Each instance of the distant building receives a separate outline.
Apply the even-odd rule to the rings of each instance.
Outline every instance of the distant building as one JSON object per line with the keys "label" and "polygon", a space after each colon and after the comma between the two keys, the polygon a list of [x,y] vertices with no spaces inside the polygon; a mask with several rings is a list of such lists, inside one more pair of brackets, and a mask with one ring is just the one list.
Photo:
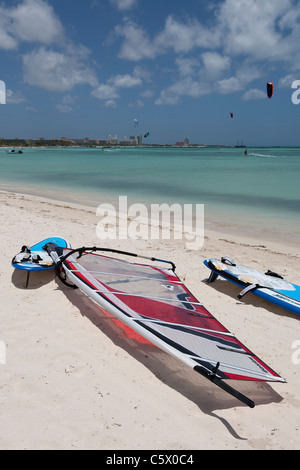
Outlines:
{"label": "distant building", "polygon": [[[61,141],[71,144],[75,144],[75,141],[73,139],[69,139],[65,137],[61,137]],[[57,140],[55,139],[50,139],[53,140]]]}
{"label": "distant building", "polygon": [[176,142],[176,146],[183,146],[181,147],[185,146],[188,146],[189,144],[189,139],[187,138],[185,138],[183,142]]}
{"label": "distant building", "polygon": [[138,137],[136,136],[130,136],[130,137],[128,140],[126,136],[125,135],[123,140],[119,142],[120,145],[127,146],[134,146],[138,145]]}
{"label": "distant building", "polygon": [[43,137],[32,139],[18,139],[17,137],[14,139],[9,139],[1,138],[1,146],[7,145],[12,146],[49,146],[53,147],[55,146],[62,147],[60,146],[69,147],[75,146],[80,147],[80,146],[87,147],[95,147],[102,146],[100,147],[118,146],[116,145],[125,146],[136,146],[143,145],[143,135],[135,136],[137,135],[132,135],[129,139],[124,135],[124,139],[119,142],[117,135],[113,136],[109,135],[107,139],[90,139],[89,137],[81,138],[74,138],[74,139],[64,136],[60,138],[53,138],[47,139]]}
{"label": "distant building", "polygon": [[115,137],[111,137],[113,136],[109,135],[107,140],[107,144],[110,145],[117,145],[118,143],[118,138],[116,134]]}

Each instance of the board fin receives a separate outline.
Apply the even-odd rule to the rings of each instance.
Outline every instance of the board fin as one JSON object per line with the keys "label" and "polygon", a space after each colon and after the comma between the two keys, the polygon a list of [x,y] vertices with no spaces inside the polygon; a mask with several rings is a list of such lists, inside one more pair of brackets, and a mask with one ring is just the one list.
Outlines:
{"label": "board fin", "polygon": [[285,279],[282,276],[277,273],[274,272],[270,270],[269,270],[264,274],[266,275],[282,279]]}
{"label": "board fin", "polygon": [[238,294],[237,298],[240,299],[246,294],[251,291],[255,290],[255,289],[259,288],[259,285],[257,284],[252,284],[250,285],[245,288]]}
{"label": "board fin", "polygon": [[212,271],[211,271],[210,275],[207,281],[208,283],[212,283],[213,282],[218,278],[218,274],[216,272]]}

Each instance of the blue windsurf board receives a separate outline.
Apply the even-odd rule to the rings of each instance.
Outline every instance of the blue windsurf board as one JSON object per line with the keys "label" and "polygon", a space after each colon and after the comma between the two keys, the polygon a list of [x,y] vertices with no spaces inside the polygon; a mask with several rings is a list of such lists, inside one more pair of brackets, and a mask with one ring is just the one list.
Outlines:
{"label": "blue windsurf board", "polygon": [[30,246],[23,245],[20,252],[12,258],[12,266],[17,269],[21,270],[30,271],[40,271],[44,270],[53,269],[55,265],[54,261],[52,259],[46,250],[42,248],[48,243],[54,243],[60,247],[65,248],[72,248],[69,242],[63,238],[54,236],[43,240],[38,243],[34,245]]}
{"label": "blue windsurf board", "polygon": [[205,260],[204,263],[211,271],[208,282],[213,282],[218,276],[222,277],[243,288],[238,297],[240,300],[248,291],[270,302],[296,314],[300,315],[300,286],[289,282],[285,280],[279,275],[269,270],[264,274],[251,268],[241,265],[236,264],[233,260],[224,256],[221,260],[214,258]]}

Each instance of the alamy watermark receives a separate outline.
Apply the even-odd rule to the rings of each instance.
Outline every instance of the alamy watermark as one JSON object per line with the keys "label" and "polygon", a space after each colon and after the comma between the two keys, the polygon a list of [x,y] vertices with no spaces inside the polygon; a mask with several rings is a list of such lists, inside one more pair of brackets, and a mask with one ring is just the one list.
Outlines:
{"label": "alamy watermark", "polygon": [[204,240],[204,204],[184,204],[174,203],[170,205],[166,203],[146,205],[141,203],[137,203],[128,205],[128,201],[127,196],[119,196],[118,208],[108,203],[100,204],[97,209],[96,215],[101,218],[97,225],[96,229],[97,237],[101,240],[120,240],[131,239],[135,240],[139,239],[150,240],[185,240],[187,248],[191,250],[197,250],[202,248]]}
{"label": "alamy watermark", "polygon": [[4,341],[0,341],[0,365],[2,365],[6,364],[6,343],[5,345]]}
{"label": "alamy watermark", "polygon": [[6,86],[4,81],[0,80],[0,104],[6,104]]}
{"label": "alamy watermark", "polygon": [[297,90],[293,92],[292,95],[291,99],[293,104],[298,105],[300,102],[300,80],[294,80],[292,83],[291,87],[292,89],[296,89]]}
{"label": "alamy watermark", "polygon": [[295,350],[292,355],[292,363],[295,365],[299,365],[300,363],[300,340],[295,340],[292,344],[291,348]]}

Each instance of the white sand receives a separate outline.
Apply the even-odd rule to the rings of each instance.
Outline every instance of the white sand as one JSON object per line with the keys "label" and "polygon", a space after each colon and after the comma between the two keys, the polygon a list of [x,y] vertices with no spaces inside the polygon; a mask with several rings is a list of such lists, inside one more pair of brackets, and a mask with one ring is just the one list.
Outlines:
{"label": "white sand", "polygon": [[0,192],[1,210],[1,313],[0,344],[6,348],[6,362],[0,366],[0,449],[119,449],[123,450],[162,449],[184,450],[207,449],[298,449],[300,445],[300,401],[298,397],[300,385],[300,365],[292,357],[300,357],[292,346],[295,341],[300,342],[300,318],[249,294],[241,302],[236,298],[239,288],[223,280],[207,285],[208,269],[202,264],[206,257],[230,256],[239,263],[263,270],[270,269],[281,273],[287,279],[299,284],[299,256],[294,247],[277,243],[205,231],[205,245],[200,251],[187,251],[184,241],[153,241],[137,240],[107,241],[105,246],[152,255],[174,261],[177,267],[176,272],[194,294],[213,315],[264,361],[288,381],[282,384],[238,383],[237,388],[256,402],[256,408],[250,409],[176,360],[149,344],[140,345],[134,337],[129,337],[91,301],[77,291],[68,288],[55,279],[53,273],[31,273],[29,285],[25,290],[25,273],[12,269],[11,260],[23,244],[31,245],[52,235],[59,235],[69,240],[73,247],[101,244],[96,235],[97,216],[95,210],[32,196]]}

